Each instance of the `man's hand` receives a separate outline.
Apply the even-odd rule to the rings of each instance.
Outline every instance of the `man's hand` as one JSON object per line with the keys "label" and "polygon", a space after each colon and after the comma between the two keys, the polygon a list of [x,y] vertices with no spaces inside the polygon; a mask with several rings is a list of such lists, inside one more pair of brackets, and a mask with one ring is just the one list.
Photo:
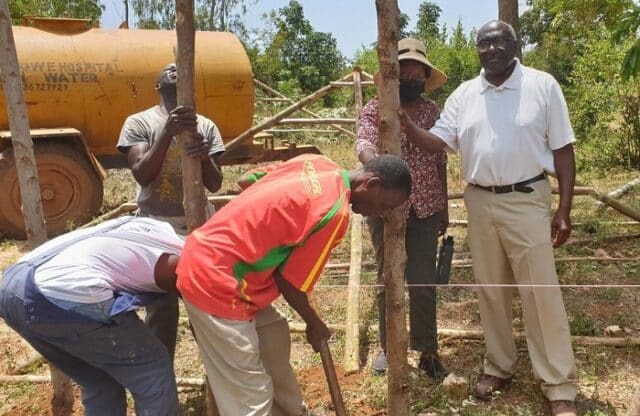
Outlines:
{"label": "man's hand", "polygon": [[209,159],[210,143],[199,134],[196,134],[195,139],[188,143],[184,143],[184,149],[187,156],[191,158],[199,157],[203,160]]}
{"label": "man's hand", "polygon": [[328,328],[322,320],[318,319],[307,324],[306,332],[307,340],[312,347],[315,352],[319,352],[319,349],[321,342],[327,340],[332,336]]}
{"label": "man's hand", "polygon": [[553,247],[556,248],[560,246],[565,243],[568,239],[570,235],[571,231],[571,222],[569,212],[564,210],[558,210],[555,214],[551,223],[551,238],[553,243]]}
{"label": "man's hand", "polygon": [[193,108],[182,106],[178,106],[170,112],[164,125],[162,135],[165,137],[173,137],[182,132],[191,130],[195,133],[197,130],[197,116]]}
{"label": "man's hand", "polygon": [[416,127],[415,124],[410,117],[407,112],[402,109],[401,108],[398,112],[399,117],[401,125],[401,131],[407,135],[407,131],[411,131],[412,130]]}

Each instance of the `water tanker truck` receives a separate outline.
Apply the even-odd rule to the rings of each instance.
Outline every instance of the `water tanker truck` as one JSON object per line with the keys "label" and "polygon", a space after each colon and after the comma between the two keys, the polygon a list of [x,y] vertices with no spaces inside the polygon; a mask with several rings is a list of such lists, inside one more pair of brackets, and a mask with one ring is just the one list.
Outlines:
{"label": "water tanker truck", "polygon": [[[35,153],[47,230],[51,234],[60,233],[70,224],[82,224],[96,214],[102,204],[105,169],[126,167],[126,160],[115,148],[122,125],[127,116],[157,104],[159,100],[154,85],[159,70],[175,59],[176,34],[172,31],[115,29],[107,30],[92,28],[86,20],[65,19],[26,18],[27,25],[13,27]],[[196,109],[217,124],[225,141],[230,140],[251,127],[254,107],[254,85],[250,61],[240,41],[233,34],[224,32],[196,32],[195,69]],[[1,93],[0,101],[0,234],[20,238],[25,236],[19,188],[8,123],[5,95]],[[309,149],[276,148],[271,140],[250,141],[223,158],[225,164],[263,161],[287,158]]]}

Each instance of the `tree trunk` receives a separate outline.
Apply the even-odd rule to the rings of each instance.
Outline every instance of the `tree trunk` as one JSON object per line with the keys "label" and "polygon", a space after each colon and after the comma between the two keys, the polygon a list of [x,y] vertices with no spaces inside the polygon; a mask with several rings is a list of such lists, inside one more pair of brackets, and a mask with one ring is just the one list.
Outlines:
{"label": "tree trunk", "polygon": [[[406,257],[404,245],[405,233],[404,207],[398,207],[384,218],[384,267],[383,274],[386,296],[386,313],[387,339],[394,341],[387,343],[386,349],[388,365],[388,413],[395,416],[404,416],[409,414],[409,388],[407,354],[407,333],[405,319],[404,284],[404,272]],[[376,0],[376,5],[378,20],[378,40],[377,49],[380,65],[380,82],[378,86],[379,108],[379,144],[382,152],[400,155],[401,151],[398,138],[401,134],[398,113],[400,106],[398,89],[399,75],[398,52],[397,48],[399,28],[398,29],[399,13],[397,0]]]}
{"label": "tree trunk", "polygon": [[[0,61],[0,71],[4,92],[6,97],[12,145],[15,158],[26,231],[29,245],[32,249],[45,242],[47,238],[37,170],[23,90],[22,81],[12,29],[10,15],[7,2],[0,0],[0,53],[3,57]],[[53,402],[55,415],[65,415],[71,413],[74,399],[69,378],[50,364],[50,370],[54,393]]]}
{"label": "tree trunk", "polygon": [[[520,32],[519,16],[518,7],[518,0],[498,0],[499,15],[499,19],[508,23],[513,27],[517,35],[518,41],[521,39]],[[518,45],[516,54],[519,59],[522,60],[522,47],[519,41]]]}

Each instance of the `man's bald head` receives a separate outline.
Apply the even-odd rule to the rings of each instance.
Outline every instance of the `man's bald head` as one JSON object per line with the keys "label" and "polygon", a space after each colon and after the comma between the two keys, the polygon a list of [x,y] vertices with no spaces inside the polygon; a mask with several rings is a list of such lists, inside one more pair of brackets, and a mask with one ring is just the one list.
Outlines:
{"label": "man's bald head", "polygon": [[504,81],[512,72],[516,62],[515,58],[517,50],[517,40],[515,31],[511,25],[501,20],[493,20],[482,26],[477,35],[476,43],[476,47],[481,65],[485,71],[485,75],[493,84],[498,85]]}
{"label": "man's bald head", "polygon": [[508,23],[501,20],[493,20],[488,22],[481,27],[477,34],[476,42],[478,41],[483,33],[491,31],[498,31],[502,32],[506,34],[513,40],[517,39],[515,31],[513,27]]}

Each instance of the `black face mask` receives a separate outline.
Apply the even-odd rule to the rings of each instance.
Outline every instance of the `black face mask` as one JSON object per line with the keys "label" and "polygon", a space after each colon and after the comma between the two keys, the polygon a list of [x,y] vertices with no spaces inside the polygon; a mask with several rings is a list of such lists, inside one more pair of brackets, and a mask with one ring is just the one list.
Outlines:
{"label": "black face mask", "polygon": [[401,80],[399,86],[399,92],[400,98],[402,102],[410,102],[414,101],[420,97],[425,88],[426,81],[413,79],[406,80]]}

